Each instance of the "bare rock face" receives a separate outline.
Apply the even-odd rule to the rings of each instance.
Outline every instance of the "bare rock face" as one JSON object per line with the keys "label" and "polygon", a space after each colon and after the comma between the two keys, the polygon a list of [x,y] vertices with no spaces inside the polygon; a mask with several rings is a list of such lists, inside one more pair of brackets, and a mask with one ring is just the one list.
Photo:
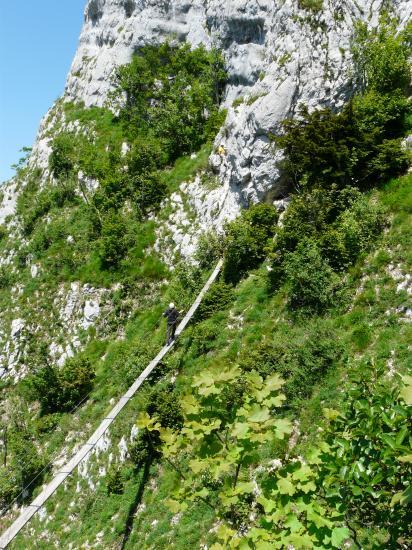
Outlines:
{"label": "bare rock face", "polygon": [[[271,201],[283,199],[287,190],[283,187],[278,165],[281,153],[273,149],[269,135],[278,133],[282,119],[296,116],[300,104],[305,104],[311,109],[324,106],[340,107],[347,98],[352,86],[351,78],[352,66],[350,47],[356,20],[362,20],[373,26],[377,24],[385,0],[324,0],[322,11],[315,12],[300,9],[298,0],[90,0],[85,9],[85,21],[78,50],[67,81],[66,96],[73,101],[83,100],[86,105],[103,105],[110,89],[110,79],[116,67],[129,61],[133,53],[146,44],[155,44],[168,40],[220,48],[225,56],[229,77],[224,103],[228,111],[227,121],[216,139],[216,148],[222,145],[224,153],[211,155],[210,164],[222,184],[209,193],[196,181],[182,190],[195,215],[196,226],[186,226],[184,210],[178,203],[166,229],[172,235],[168,247],[160,237],[157,244],[158,250],[168,250],[164,257],[170,259],[175,251],[189,258],[193,256],[199,232],[213,229],[219,231],[225,222],[237,216],[242,207],[258,201]],[[403,25],[411,18],[412,4],[406,0],[395,0],[391,4]]]}
{"label": "bare rock face", "polygon": [[[230,76],[224,105],[228,110],[228,119],[215,144],[224,145],[226,155],[218,161],[216,169],[223,184],[218,202],[226,202],[219,210],[219,218],[236,215],[240,207],[256,201],[281,198],[283,191],[277,165],[278,155],[273,153],[268,134],[277,133],[281,120],[294,115],[302,102],[312,108],[323,106],[339,106],[347,97],[350,86],[350,43],[356,19],[376,25],[384,0],[324,0],[322,11],[316,12],[300,9],[296,0],[89,0],[85,10],[85,21],[78,50],[67,83],[66,95],[73,100],[83,100],[86,105],[103,105],[110,87],[110,78],[115,67],[129,61],[133,53],[146,44],[155,44],[167,40],[187,41],[196,46],[202,43],[209,47],[215,46],[223,50]],[[412,5],[406,0],[396,0],[391,3],[403,23],[411,17]]]}

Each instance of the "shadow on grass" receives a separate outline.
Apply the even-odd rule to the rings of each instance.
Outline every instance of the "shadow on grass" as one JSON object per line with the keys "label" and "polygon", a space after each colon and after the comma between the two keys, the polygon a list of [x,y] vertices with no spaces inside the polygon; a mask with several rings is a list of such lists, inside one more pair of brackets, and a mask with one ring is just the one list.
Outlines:
{"label": "shadow on grass", "polygon": [[124,550],[130,537],[133,527],[134,519],[137,509],[141,503],[143,498],[144,490],[149,478],[151,465],[153,464],[154,457],[151,454],[145,462],[142,476],[140,481],[139,486],[134,499],[129,508],[127,519],[125,525],[122,541],[120,546],[120,550]]}

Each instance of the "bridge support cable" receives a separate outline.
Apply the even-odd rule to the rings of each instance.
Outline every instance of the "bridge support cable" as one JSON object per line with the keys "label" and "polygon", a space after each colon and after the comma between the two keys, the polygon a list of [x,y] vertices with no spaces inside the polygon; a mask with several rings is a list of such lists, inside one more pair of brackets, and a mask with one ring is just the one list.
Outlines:
{"label": "bridge support cable", "polygon": [[[57,490],[60,486],[73,472],[82,461],[94,448],[123,409],[133,397],[143,383],[170,350],[174,347],[175,340],[171,344],[164,346],[159,353],[139,376],[125,394],[119,399],[117,403],[110,412],[101,422],[99,426],[88,440],[70,460],[67,464],[60,468],[51,481],[39,494],[30,505],[22,509],[19,516],[3,534],[0,538],[0,549],[5,549],[14,539],[23,528]],[[221,259],[212,274],[181,322],[176,331],[176,338],[182,333],[192,318],[210,287],[218,276],[222,268],[223,262]]]}

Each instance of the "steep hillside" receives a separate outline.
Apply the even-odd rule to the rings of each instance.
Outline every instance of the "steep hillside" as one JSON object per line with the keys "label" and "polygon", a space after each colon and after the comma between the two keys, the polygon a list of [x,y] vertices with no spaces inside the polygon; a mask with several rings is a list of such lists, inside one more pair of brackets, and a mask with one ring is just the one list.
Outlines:
{"label": "steep hillside", "polygon": [[135,2],[92,0],[86,5],[85,24],[65,94],[44,118],[37,141],[15,176],[3,189],[0,232],[1,446],[0,494],[1,524],[5,528],[66,460],[74,453],[161,347],[166,335],[162,312],[171,300],[186,312],[220,256],[225,260],[222,275],[207,295],[189,329],[95,449],[12,544],[12,548],[306,548],[408,548],[411,544],[411,366],[410,362],[411,226],[411,31],[408,2],[385,3],[267,2],[213,2]]}

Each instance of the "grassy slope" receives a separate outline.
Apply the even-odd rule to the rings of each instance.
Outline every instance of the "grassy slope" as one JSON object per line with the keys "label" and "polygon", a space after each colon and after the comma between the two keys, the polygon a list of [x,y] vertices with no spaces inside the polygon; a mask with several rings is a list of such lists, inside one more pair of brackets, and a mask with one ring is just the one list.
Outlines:
{"label": "grassy slope", "polygon": [[[164,384],[177,369],[179,373],[176,383],[178,392],[190,388],[191,377],[209,364],[237,361],[239,356],[256,348],[263,341],[275,338],[286,343],[294,342],[298,345],[317,328],[338,336],[346,352],[344,359],[331,367],[324,377],[313,381],[313,390],[310,398],[302,400],[297,397],[289,413],[299,421],[302,435],[298,441],[298,450],[303,452],[310,441],[315,440],[322,425],[322,406],[337,408],[345,398],[345,381],[348,368],[356,369],[362,356],[366,354],[374,358],[376,364],[386,364],[393,357],[396,372],[406,372],[412,368],[408,347],[412,336],[411,324],[401,319],[409,298],[404,290],[397,290],[398,283],[388,273],[389,263],[399,267],[404,274],[410,272],[412,262],[411,247],[412,175],[391,182],[370,198],[387,206],[391,216],[391,227],[376,244],[375,250],[354,267],[347,278],[351,297],[349,304],[320,318],[291,319],[285,310],[283,289],[271,295],[268,289],[268,273],[265,266],[253,273],[237,287],[232,305],[203,322],[191,326],[183,336],[177,350],[166,361],[157,378],[148,383],[122,415],[110,435],[111,448],[90,460],[89,471],[96,488],[91,489],[86,480],[76,476],[49,501],[47,508],[48,519],[42,521],[36,517],[11,548],[79,548],[87,542],[99,548],[120,548],[128,521],[133,527],[125,548],[196,548],[201,543],[210,543],[213,539],[213,514],[206,506],[195,506],[182,517],[173,517],[164,503],[176,481],[174,472],[162,462],[151,466],[150,472],[136,471],[128,461],[123,467],[124,491],[121,495],[108,495],[105,480],[95,475],[101,466],[107,466],[110,452],[117,458],[120,453],[116,445],[124,434],[127,439],[136,416],[154,382]],[[130,323],[125,342],[111,344],[105,359],[99,363],[97,388],[92,402],[79,413],[77,419],[68,419],[69,425],[73,422],[95,424],[109,405],[108,401],[120,386],[114,382],[122,356],[120,348],[141,350],[141,342],[160,311],[155,308],[142,318]],[[268,446],[261,451],[261,462],[275,458],[280,450]],[[153,353],[160,346],[162,334],[158,331],[147,354]],[[369,545],[371,535],[379,539],[380,534],[364,532],[363,544]],[[104,350],[96,345],[95,353],[101,356]],[[135,515],[130,523],[130,513]]]}

